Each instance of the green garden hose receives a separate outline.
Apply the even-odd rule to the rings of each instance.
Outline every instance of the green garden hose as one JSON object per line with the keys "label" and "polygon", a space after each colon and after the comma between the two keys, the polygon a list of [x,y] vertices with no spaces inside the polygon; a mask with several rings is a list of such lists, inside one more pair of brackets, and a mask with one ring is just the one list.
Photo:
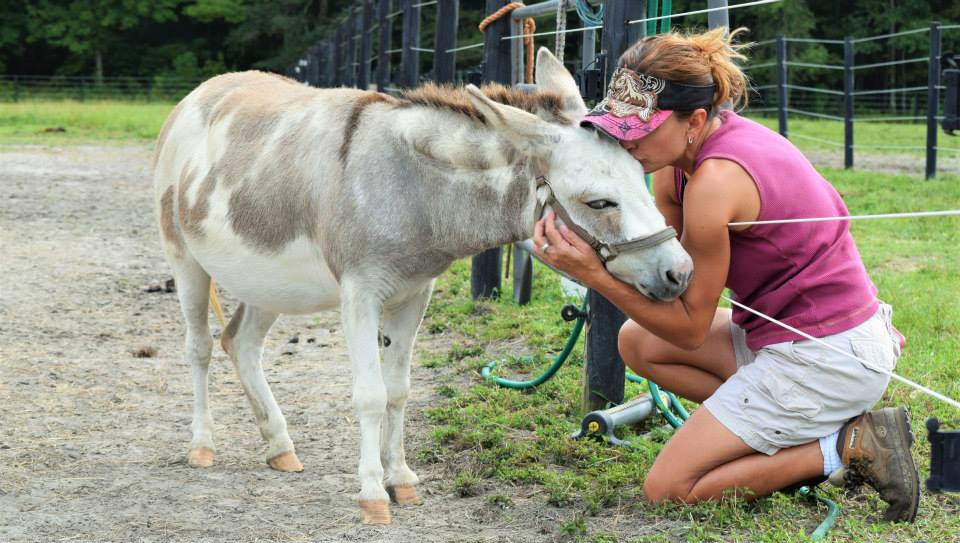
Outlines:
{"label": "green garden hose", "polygon": [[808,486],[804,486],[799,489],[799,493],[803,496],[818,500],[828,506],[828,513],[825,519],[811,535],[811,541],[816,542],[823,541],[828,532],[835,522],[839,512],[839,507],[835,502],[816,493]]}
{"label": "green garden hose", "polygon": [[[587,300],[584,300],[574,326],[561,353],[556,357],[550,367],[541,375],[531,380],[523,381],[515,381],[492,375],[492,371],[496,364],[496,360],[492,361],[482,368],[481,374],[484,378],[504,387],[514,389],[524,389],[536,387],[550,379],[565,362],[577,341],[586,320]],[[532,357],[522,357],[529,361]]]}

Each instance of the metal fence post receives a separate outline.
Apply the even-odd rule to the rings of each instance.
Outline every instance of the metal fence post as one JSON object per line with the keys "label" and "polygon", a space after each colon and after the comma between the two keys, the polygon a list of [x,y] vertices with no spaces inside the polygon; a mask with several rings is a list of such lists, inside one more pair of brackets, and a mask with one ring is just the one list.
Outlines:
{"label": "metal fence post", "polygon": [[[587,294],[589,312],[586,334],[585,363],[583,373],[583,408],[586,412],[604,408],[611,404],[621,404],[624,399],[624,363],[618,352],[618,336],[620,328],[627,318],[617,307],[597,293],[591,290]],[[622,53],[644,34],[645,24],[628,25],[628,21],[644,18],[647,6],[645,1],[625,2],[606,2],[601,42],[605,63],[603,81],[608,83]]]}
{"label": "metal fence post", "polygon": [[[729,12],[726,8],[722,10],[714,11],[708,13],[708,27],[712,29],[720,26],[729,28]],[[714,8],[727,7],[728,3],[727,0],[707,0],[708,8]]]}
{"label": "metal fence post", "polygon": [[647,0],[631,1],[609,2],[605,3],[601,41],[601,46],[604,57],[604,66],[597,66],[603,70],[604,88],[609,81],[622,53],[633,43],[644,35],[644,25],[638,24],[632,25],[627,24],[629,20],[644,19],[647,6]]}
{"label": "metal fence post", "polygon": [[938,131],[937,116],[939,109],[940,58],[941,54],[941,31],[939,22],[932,22],[930,26],[929,43],[928,81],[927,136],[926,163],[925,179],[931,179],[936,176],[937,146]]}
{"label": "metal fence post", "polygon": [[370,57],[372,49],[372,33],[373,15],[374,9],[372,0],[364,0],[363,7],[361,25],[361,33],[358,75],[358,86],[360,89],[367,90],[370,84],[371,67],[370,64],[371,60]]}
{"label": "metal fence post", "polygon": [[434,49],[434,59],[433,66],[434,80],[438,83],[453,83],[455,76],[455,63],[456,53],[446,51],[456,47],[458,24],[459,0],[438,0],[436,18],[436,33]]}
{"label": "metal fence post", "polygon": [[379,37],[378,42],[378,57],[376,77],[377,89],[380,92],[386,92],[385,89],[389,86],[391,62],[389,53],[391,38],[392,19],[388,17],[390,10],[391,0],[379,0],[377,16]]}
{"label": "metal fence post", "polygon": [[325,60],[324,71],[324,82],[323,86],[328,88],[336,86],[335,81],[335,71],[336,67],[335,56],[335,38],[330,37],[329,34],[325,42],[324,56]]}
{"label": "metal fence post", "polygon": [[[502,17],[487,27],[484,34],[483,73],[483,82],[494,82],[509,85],[511,81],[511,63],[510,48],[500,40],[510,33],[510,17]],[[486,251],[472,258],[471,282],[471,292],[473,299],[487,298],[499,296],[501,289],[500,277],[502,269],[501,248],[497,247]],[[485,14],[493,13],[508,3],[508,0],[485,0]]]}
{"label": "metal fence post", "polygon": [[844,40],[844,152],[844,168],[851,169],[854,165],[854,97],[853,93],[855,84],[854,71],[855,56],[854,55],[854,43],[852,37],[847,36]]}
{"label": "metal fence post", "polygon": [[355,87],[357,82],[356,59],[357,46],[356,41],[356,11],[355,7],[351,7],[344,28],[346,53],[344,66],[346,70],[345,79],[346,86]]}
{"label": "metal fence post", "polygon": [[402,67],[402,84],[406,87],[414,87],[418,84],[419,72],[419,53],[420,35],[420,7],[415,5],[413,0],[401,0],[403,12],[402,47],[401,59]]}
{"label": "metal fence post", "polygon": [[342,30],[338,25],[334,31],[332,42],[332,60],[331,64],[332,78],[332,87],[342,87],[344,79],[342,74],[343,62]]}
{"label": "metal fence post", "polygon": [[778,36],[776,39],[776,59],[777,81],[778,110],[779,126],[779,132],[784,138],[788,137],[787,98],[787,89],[786,40],[784,36]]}

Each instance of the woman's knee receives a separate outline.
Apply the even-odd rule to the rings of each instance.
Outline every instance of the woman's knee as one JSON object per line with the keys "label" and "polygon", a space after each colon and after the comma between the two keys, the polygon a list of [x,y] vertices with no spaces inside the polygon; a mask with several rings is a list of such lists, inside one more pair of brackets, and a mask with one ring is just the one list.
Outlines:
{"label": "woman's knee", "polygon": [[637,323],[631,320],[627,320],[621,327],[618,336],[618,348],[621,358],[632,368],[636,370],[636,367],[644,365],[648,363],[649,348],[649,340],[652,334]]}
{"label": "woman's knee", "polygon": [[654,504],[668,502],[683,502],[687,497],[689,490],[685,485],[680,484],[675,474],[670,474],[664,469],[658,469],[656,464],[648,474],[643,485],[643,491],[644,497],[648,503]]}

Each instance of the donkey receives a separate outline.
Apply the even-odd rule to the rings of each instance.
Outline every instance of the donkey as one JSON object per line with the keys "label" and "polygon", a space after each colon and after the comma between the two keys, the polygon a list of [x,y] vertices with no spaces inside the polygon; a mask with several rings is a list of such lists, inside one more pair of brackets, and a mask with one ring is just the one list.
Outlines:
{"label": "donkey", "polygon": [[[339,307],[352,367],[352,399],[360,424],[359,501],[363,523],[390,523],[389,500],[418,505],[417,477],[404,460],[403,430],[412,348],[436,278],[456,259],[530,237],[544,206],[560,209],[586,233],[614,243],[664,230],[665,224],[644,185],[642,167],[618,145],[576,124],[587,111],[571,75],[547,49],[540,49],[537,64],[538,92],[527,94],[500,86],[456,88],[431,86],[406,91],[401,97],[353,89],[313,89],[276,75],[248,71],[217,76],[200,85],[177,105],[163,126],[157,142],[153,169],[162,247],[173,270],[186,327],[186,358],[192,367],[194,407],[188,464],[199,468],[213,465],[215,450],[207,388],[208,367],[213,342],[207,319],[211,278],[242,301],[221,335],[221,344],[233,362],[267,447],[266,460],[273,469],[295,472],[302,469],[283,417],[261,369],[263,339],[279,314],[301,314]],[[612,274],[659,299],[672,299],[684,291],[693,263],[673,235],[655,246],[624,253],[607,264]],[[378,333],[391,339],[381,358]]]}

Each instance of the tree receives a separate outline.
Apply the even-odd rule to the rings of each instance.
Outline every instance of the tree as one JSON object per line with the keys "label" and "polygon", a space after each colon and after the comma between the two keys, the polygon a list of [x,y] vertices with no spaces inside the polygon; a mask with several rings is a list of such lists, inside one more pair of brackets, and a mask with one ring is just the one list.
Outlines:
{"label": "tree", "polygon": [[117,34],[130,29],[147,20],[160,22],[176,20],[176,7],[182,0],[70,0],[66,2],[46,0],[31,0],[26,4],[28,35],[28,42],[42,41],[54,46],[66,48],[71,52],[94,62],[94,73],[100,83],[104,73],[103,55],[110,42],[118,38]]}

